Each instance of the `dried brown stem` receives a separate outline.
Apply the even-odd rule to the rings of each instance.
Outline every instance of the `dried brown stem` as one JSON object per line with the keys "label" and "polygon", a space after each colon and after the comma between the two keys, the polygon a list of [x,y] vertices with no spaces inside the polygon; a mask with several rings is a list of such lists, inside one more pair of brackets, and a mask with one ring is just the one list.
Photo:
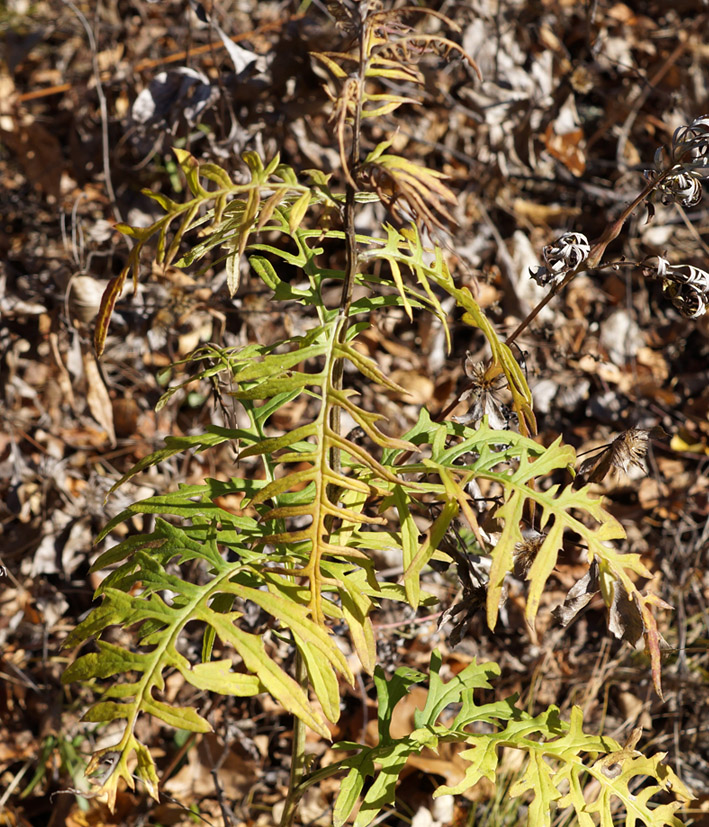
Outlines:
{"label": "dried brown stem", "polygon": [[598,267],[608,245],[617,238],[627,220],[637,207],[645,201],[648,197],[670,174],[674,170],[670,167],[653,181],[649,181],[635,199],[627,206],[616,220],[608,225],[599,239],[592,244],[589,256],[574,269],[569,271],[564,277],[562,281],[554,285],[547,295],[539,302],[518,326],[507,338],[505,342],[509,347],[531,323],[549,302],[580,273]]}

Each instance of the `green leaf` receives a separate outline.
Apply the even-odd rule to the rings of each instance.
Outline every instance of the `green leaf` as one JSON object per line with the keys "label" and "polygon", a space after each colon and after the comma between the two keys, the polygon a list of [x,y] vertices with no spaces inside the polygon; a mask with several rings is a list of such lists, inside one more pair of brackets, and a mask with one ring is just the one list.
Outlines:
{"label": "green leaf", "polygon": [[134,476],[149,468],[162,462],[172,456],[190,449],[195,449],[199,452],[227,441],[231,437],[217,433],[203,432],[192,436],[177,437],[169,436],[164,439],[165,447],[145,457],[138,462],[111,487],[109,495]]}
{"label": "green leaf", "polygon": [[263,257],[254,255],[249,258],[249,262],[258,276],[270,289],[275,290],[279,287],[282,282],[271,262],[267,259]]}
{"label": "green leaf", "polygon": [[365,573],[361,570],[350,575],[342,575],[340,582],[343,586],[338,589],[341,601],[343,618],[348,626],[355,650],[364,670],[371,675],[376,665],[376,642],[374,630],[369,615],[374,606],[373,601],[366,592],[366,584],[362,582]]}
{"label": "green leaf", "polygon": [[[575,461],[575,451],[559,439],[547,448],[522,435],[509,431],[493,431],[485,421],[476,429],[449,422],[432,423],[428,415],[422,413],[416,426],[403,437],[420,451],[431,453],[419,466],[430,476],[438,474],[440,485],[431,484],[429,490],[436,491],[445,506],[429,531],[430,536],[419,548],[406,570],[409,599],[415,600],[416,581],[422,566],[433,554],[457,509],[461,509],[475,532],[474,515],[468,510],[465,486],[470,479],[486,479],[497,483],[502,491],[502,502],[492,514],[501,526],[500,537],[491,552],[492,560],[487,598],[487,616],[490,629],[496,624],[505,577],[513,570],[516,545],[525,542],[522,530],[526,515],[538,512],[535,523],[545,536],[527,576],[529,581],[528,620],[533,623],[544,586],[553,569],[566,532],[571,531],[581,536],[589,551],[589,560],[597,558],[613,582],[619,581],[630,596],[637,593],[629,572],[646,577],[649,573],[637,555],[617,553],[607,542],[625,537],[623,527],[603,506],[602,500],[591,496],[588,486],[577,490],[552,485],[544,489],[540,482],[545,476],[567,470]],[[384,452],[383,459],[391,470],[410,475],[414,467],[397,465],[399,451]],[[411,539],[407,538],[407,548],[412,549]],[[610,590],[606,598],[610,606]],[[402,511],[403,525],[407,518]]]}
{"label": "green leaf", "polygon": [[104,701],[94,705],[86,711],[82,717],[82,721],[97,723],[110,722],[123,719],[128,719],[132,713],[131,705],[118,703],[110,701]]}
{"label": "green leaf", "polygon": [[340,788],[333,811],[333,827],[341,827],[345,824],[355,805],[363,788],[364,782],[366,776],[361,767],[357,766],[352,768],[341,783]]}
{"label": "green leaf", "polygon": [[395,798],[396,784],[399,776],[409,756],[417,751],[417,744],[409,739],[400,739],[385,749],[377,752],[376,760],[381,764],[381,771],[375,774],[374,781],[365,794],[360,808],[354,822],[354,827],[366,827],[373,822],[385,804],[393,804]]}
{"label": "green leaf", "polygon": [[424,567],[429,561],[448,530],[449,526],[458,513],[459,508],[457,501],[446,501],[440,513],[429,530],[429,536],[417,549],[414,557],[405,568],[404,577],[407,599],[412,606],[418,608],[420,601],[420,574]]}
{"label": "green leaf", "polygon": [[97,641],[99,652],[93,652],[83,655],[67,667],[62,676],[62,682],[66,684],[76,681],[85,681],[95,678],[107,678],[117,674],[121,674],[136,670],[142,671],[150,656],[139,653],[132,652],[105,641]]}
{"label": "green leaf", "polygon": [[289,228],[293,233],[299,227],[310,204],[311,196],[310,191],[305,191],[293,204],[289,211]]}
{"label": "green leaf", "polygon": [[203,718],[191,707],[176,707],[145,696],[142,706],[142,710],[160,719],[167,724],[175,728],[196,732],[210,732],[212,729],[208,722]]}
{"label": "green leaf", "polygon": [[425,681],[425,675],[408,667],[399,667],[391,678],[387,679],[381,667],[376,667],[373,676],[377,693],[378,705],[377,710],[379,725],[379,734],[380,744],[385,745],[391,743],[390,728],[394,707],[409,691],[412,685]]}
{"label": "green leaf", "polygon": [[439,650],[434,650],[431,655],[429,688],[425,706],[423,710],[415,710],[414,715],[414,723],[417,728],[434,725],[441,714],[446,707],[460,702],[463,691],[489,687],[488,677],[490,664],[484,664],[479,666],[475,660],[457,675],[447,682],[443,682],[439,674],[442,662]]}
{"label": "green leaf", "polygon": [[252,675],[234,672],[231,660],[223,660],[199,663],[187,668],[178,667],[183,676],[190,684],[200,689],[230,696],[248,697],[266,691],[264,686],[256,676]]}
{"label": "green leaf", "polygon": [[552,803],[561,798],[561,794],[553,782],[554,769],[547,762],[541,752],[532,751],[523,775],[510,788],[509,793],[510,797],[516,797],[528,791],[532,792],[534,796],[529,808],[529,821],[530,827],[535,827],[550,824]]}
{"label": "green leaf", "polygon": [[[467,764],[463,778],[457,784],[438,787],[433,797],[467,792],[484,777],[495,783],[501,749],[520,750],[526,757],[525,768],[509,794],[530,799],[529,824],[551,826],[551,811],[573,806],[579,825],[615,825],[618,802],[626,809],[626,825],[646,824],[650,827],[681,827],[674,814],[689,794],[674,773],[662,761],[664,753],[648,759],[634,750],[634,741],[624,748],[612,739],[584,733],[581,708],[573,707],[569,724],[560,719],[558,707],[552,706],[534,717],[517,706],[515,697],[477,707],[472,696],[477,688],[490,688],[489,677],[500,672],[498,665],[472,663],[447,683],[440,678],[441,658],[435,651],[431,658],[429,691],[424,709],[415,714],[413,731],[393,741],[388,730],[394,706],[423,675],[399,669],[389,682],[378,667],[374,676],[379,702],[379,745],[369,746],[345,743],[335,745],[341,749],[357,750],[358,754],[327,768],[328,776],[339,769],[347,772],[335,806],[334,824],[343,826],[352,811],[369,775],[375,779],[365,795],[355,824],[367,827],[385,806],[394,804],[397,778],[409,756],[437,746],[442,739],[467,746],[459,755]],[[437,723],[441,715],[451,704],[462,704],[453,724]],[[650,800],[665,790],[673,792],[678,801],[650,806]],[[657,784],[637,788],[640,776],[657,780]],[[635,792],[630,794],[629,782],[633,781]]]}
{"label": "green leaf", "polygon": [[340,699],[339,686],[336,675],[332,668],[315,646],[304,642],[295,635],[295,639],[304,661],[313,690],[323,709],[325,717],[332,722],[336,722],[340,715]]}
{"label": "green leaf", "polygon": [[[243,632],[234,626],[226,615],[215,614],[209,619],[220,639],[233,644],[242,658],[247,669],[258,677],[265,688],[291,713],[297,715],[311,728],[325,738],[329,737],[329,730],[319,714],[309,703],[307,697],[302,689],[290,676],[283,672],[266,652],[263,641],[259,636]],[[206,619],[203,610],[197,612],[196,619]]]}

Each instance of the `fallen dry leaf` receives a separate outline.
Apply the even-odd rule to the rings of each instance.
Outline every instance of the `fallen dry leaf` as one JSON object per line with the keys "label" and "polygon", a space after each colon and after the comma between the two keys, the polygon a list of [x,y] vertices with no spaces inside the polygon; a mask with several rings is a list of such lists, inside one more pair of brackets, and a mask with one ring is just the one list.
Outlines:
{"label": "fallen dry leaf", "polygon": [[104,428],[107,438],[112,446],[116,446],[116,437],[114,427],[112,403],[97,364],[96,358],[92,352],[86,350],[83,354],[83,363],[87,389],[86,398],[89,409],[96,422]]}

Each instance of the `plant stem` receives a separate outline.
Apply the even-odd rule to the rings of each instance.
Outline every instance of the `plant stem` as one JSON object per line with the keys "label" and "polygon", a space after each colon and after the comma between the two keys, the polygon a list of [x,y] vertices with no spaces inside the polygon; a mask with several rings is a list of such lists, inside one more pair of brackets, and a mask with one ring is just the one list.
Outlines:
{"label": "plant stem", "polygon": [[539,302],[511,334],[506,339],[505,344],[509,346],[515,341],[519,334],[523,332],[549,302],[581,271],[588,268],[584,266],[587,262],[583,262],[579,267],[574,270],[568,272],[562,281],[554,285],[544,298]]}
{"label": "plant stem", "polygon": [[[657,178],[647,183],[643,189],[629,205],[625,207],[618,219],[608,225],[598,240],[593,243],[588,257],[574,269],[569,271],[560,282],[554,285],[544,297],[529,313],[506,339],[505,344],[509,347],[531,323],[548,303],[581,272],[598,267],[609,243],[619,235],[626,221],[634,211],[676,168],[671,163]],[[473,386],[468,382],[449,405],[432,420],[439,422],[447,418],[461,400],[462,395]],[[404,455],[403,461],[407,460],[411,454]]]}
{"label": "plant stem", "polygon": [[673,170],[672,165],[653,181],[649,181],[635,199],[627,206],[616,220],[608,225],[598,240],[593,243],[588,257],[573,270],[569,271],[564,277],[562,281],[552,287],[548,294],[539,302],[518,326],[507,338],[505,342],[509,347],[529,325],[549,302],[579,273],[597,267],[601,260],[609,243],[617,238],[627,220],[633,212],[657,187]]}
{"label": "plant stem", "polygon": [[[344,318],[338,335],[340,340],[344,343],[349,325],[349,316],[358,264],[358,253],[355,224],[356,190],[352,175],[347,173],[345,209],[343,218],[345,238],[346,266],[342,291],[340,298],[340,310]],[[359,45],[358,89],[352,126],[352,144],[350,150],[349,168],[354,171],[360,162],[361,143],[362,97],[366,72],[366,42],[368,37],[366,20],[360,32]],[[344,359],[338,359],[333,370],[333,386],[338,390],[342,389],[344,369]],[[341,409],[339,405],[334,405],[331,410],[330,425],[333,431],[339,435],[341,430]],[[341,472],[341,457],[339,448],[333,448],[331,456],[332,467],[336,474]]]}
{"label": "plant stem", "polygon": [[[358,253],[355,226],[355,201],[356,189],[350,173],[346,186],[346,198],[344,216],[344,225],[346,249],[346,270],[340,302],[340,307],[346,317],[348,316],[353,292],[358,263]],[[366,45],[368,35],[365,20],[360,36],[359,48],[358,89],[352,126],[352,144],[350,152],[350,169],[354,171],[360,163],[361,141],[362,100],[367,66]]]}
{"label": "plant stem", "polygon": [[[340,342],[345,340],[349,324],[349,313],[358,265],[358,253],[355,228],[356,188],[351,174],[347,174],[345,209],[343,218],[345,238],[346,268],[340,302],[340,311],[343,318],[338,334]],[[292,827],[299,802],[305,787],[300,787],[305,775],[305,749],[306,725],[295,715],[294,723],[289,784],[285,807],[281,818],[280,827]],[[360,134],[362,113],[362,94],[366,69],[366,43],[367,35],[365,22],[360,33],[359,54],[358,88],[352,125],[352,145],[350,151],[350,169],[355,170],[359,163],[361,148]],[[304,661],[296,647],[295,679],[305,691],[308,687],[308,676]],[[333,368],[332,379],[333,386],[338,390],[342,388],[344,371],[344,359],[338,359]],[[341,409],[339,405],[333,405],[330,412],[330,426],[337,435],[341,433]],[[331,464],[335,473],[341,473],[341,449],[334,447],[331,451]]]}
{"label": "plant stem", "polygon": [[[299,717],[293,716],[294,723],[291,756],[291,764],[288,791],[285,804],[280,823],[280,827],[292,827],[300,798],[302,793],[297,790],[305,775],[305,756],[306,726]],[[307,691],[308,679],[305,662],[296,646],[295,665],[295,679],[302,688]]]}

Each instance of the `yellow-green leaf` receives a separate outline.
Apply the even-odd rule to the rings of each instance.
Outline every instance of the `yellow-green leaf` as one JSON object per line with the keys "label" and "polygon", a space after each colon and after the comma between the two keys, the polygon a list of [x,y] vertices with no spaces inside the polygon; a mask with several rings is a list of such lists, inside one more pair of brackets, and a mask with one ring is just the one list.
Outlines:
{"label": "yellow-green leaf", "polygon": [[297,199],[289,210],[288,221],[289,228],[293,233],[299,227],[309,206],[311,197],[311,193],[307,190]]}

